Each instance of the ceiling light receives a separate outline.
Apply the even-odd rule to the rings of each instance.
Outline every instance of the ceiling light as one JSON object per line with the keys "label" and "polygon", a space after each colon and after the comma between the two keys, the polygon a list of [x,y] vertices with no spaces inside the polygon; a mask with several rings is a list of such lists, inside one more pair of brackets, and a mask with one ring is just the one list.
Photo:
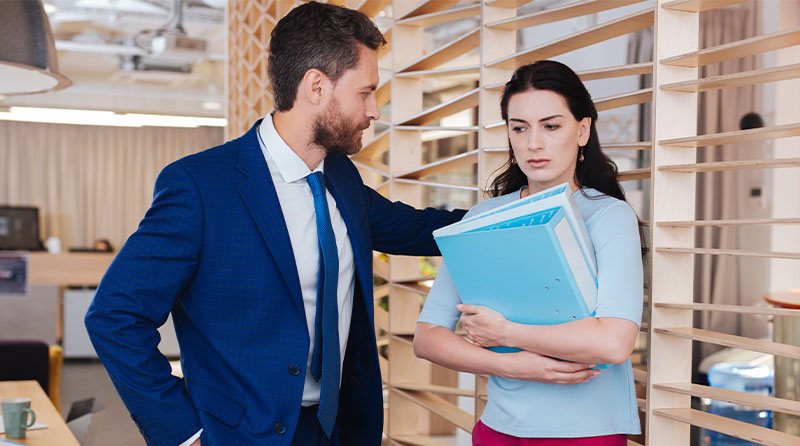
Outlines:
{"label": "ceiling light", "polygon": [[65,88],[71,84],[70,80],[58,72],[57,63],[57,55],[52,34],[47,16],[40,0],[3,0],[3,14],[0,14],[0,27],[3,31],[4,38],[0,39],[0,94],[24,94],[37,93]]}
{"label": "ceiling light", "polygon": [[201,104],[201,108],[205,110],[217,111],[222,109],[222,103],[215,101],[205,101]]}
{"label": "ceiling light", "polygon": [[79,125],[134,127],[150,126],[155,127],[175,127],[192,128],[202,126],[225,127],[228,121],[223,118],[216,118],[185,116],[142,114],[132,113],[120,114],[110,111],[25,107],[11,106],[8,112],[0,112],[0,120]]}

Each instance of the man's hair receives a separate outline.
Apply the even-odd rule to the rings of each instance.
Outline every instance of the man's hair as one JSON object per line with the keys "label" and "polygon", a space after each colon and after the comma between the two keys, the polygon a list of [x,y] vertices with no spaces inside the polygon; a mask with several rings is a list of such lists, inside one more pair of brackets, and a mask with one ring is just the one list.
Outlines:
{"label": "man's hair", "polygon": [[343,7],[314,2],[310,2],[294,9],[279,21],[271,33],[270,52],[268,62],[268,72],[274,97],[274,105],[277,111],[289,111],[293,106],[299,85],[306,72],[310,69],[318,69],[334,82],[338,80],[345,71],[356,66],[359,61],[359,43],[374,51],[386,42],[381,33],[372,21],[361,12]]}

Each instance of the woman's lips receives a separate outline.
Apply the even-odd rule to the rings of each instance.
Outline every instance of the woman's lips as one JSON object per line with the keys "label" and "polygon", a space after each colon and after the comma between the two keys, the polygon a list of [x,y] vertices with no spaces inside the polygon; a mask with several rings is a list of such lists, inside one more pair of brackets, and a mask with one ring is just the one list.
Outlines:
{"label": "woman's lips", "polygon": [[527,163],[530,167],[537,168],[545,167],[550,161],[547,159],[532,159],[527,161]]}

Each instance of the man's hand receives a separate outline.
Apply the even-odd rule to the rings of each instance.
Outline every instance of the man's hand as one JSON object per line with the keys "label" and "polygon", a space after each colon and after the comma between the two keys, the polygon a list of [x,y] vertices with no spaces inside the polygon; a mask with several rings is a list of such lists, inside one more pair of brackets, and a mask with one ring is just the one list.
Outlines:
{"label": "man's hand", "polygon": [[503,315],[493,309],[483,306],[464,304],[458,304],[457,309],[463,313],[461,319],[469,339],[475,344],[482,347],[491,347],[505,345],[503,339],[505,336],[505,331],[509,323]]}
{"label": "man's hand", "polygon": [[202,440],[198,439],[196,440],[192,443],[191,444],[190,446],[201,446],[201,441]]}
{"label": "man's hand", "polygon": [[505,362],[503,369],[507,372],[500,376],[508,378],[521,380],[555,384],[577,384],[585,382],[601,374],[599,370],[592,369],[596,364],[577,363],[558,360],[523,350],[515,353],[506,353],[502,355]]}

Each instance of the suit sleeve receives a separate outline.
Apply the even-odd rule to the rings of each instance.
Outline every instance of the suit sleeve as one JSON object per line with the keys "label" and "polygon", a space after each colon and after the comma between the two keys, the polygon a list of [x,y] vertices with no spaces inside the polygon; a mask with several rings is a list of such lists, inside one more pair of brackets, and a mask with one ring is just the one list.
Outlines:
{"label": "suit sleeve", "polygon": [[157,349],[160,338],[157,328],[164,324],[178,297],[188,285],[196,271],[202,246],[202,206],[197,187],[190,175],[177,164],[171,164],[162,171],[156,182],[153,203],[135,233],[129,238],[104,275],[85,319],[86,326],[95,349],[132,417],[148,444],[154,446],[176,446],[196,433],[202,426],[182,380],[172,375],[169,362]]}
{"label": "suit sleeve", "polygon": [[400,202],[392,202],[367,186],[363,186],[367,205],[367,210],[373,245],[374,249],[391,254],[424,256],[441,254],[432,236],[432,232],[439,228],[461,220],[466,211],[460,210],[447,211],[430,208],[419,210]]}

